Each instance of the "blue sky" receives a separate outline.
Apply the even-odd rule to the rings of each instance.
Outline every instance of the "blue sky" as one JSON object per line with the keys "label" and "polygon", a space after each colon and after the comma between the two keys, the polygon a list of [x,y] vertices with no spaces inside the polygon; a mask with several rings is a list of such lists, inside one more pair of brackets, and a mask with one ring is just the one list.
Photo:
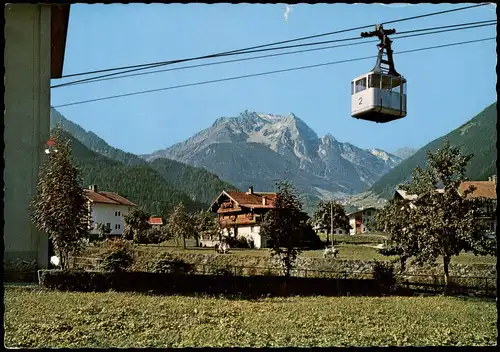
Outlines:
{"label": "blue sky", "polygon": [[[158,92],[58,108],[64,116],[103,138],[114,147],[138,154],[153,152],[184,140],[210,125],[220,116],[235,116],[247,109],[259,112],[282,114],[292,112],[301,118],[320,136],[330,133],[340,142],[349,142],[361,148],[379,148],[390,151],[403,147],[419,148],[459,126],[496,100],[496,41],[490,41],[394,56],[396,69],[408,79],[408,117],[385,125],[350,118],[350,83],[352,79],[370,70],[375,63],[374,59],[245,79]],[[381,5],[377,4],[301,4],[293,6],[285,22],[285,4],[125,4],[102,5],[74,4],[71,9],[64,66],[64,75],[94,70],[197,56],[376,23],[464,6],[460,4]],[[196,82],[360,57],[376,55],[377,48],[373,43],[355,46],[162,73],[52,89],[51,104],[57,105],[95,98]],[[398,23],[387,27],[403,31],[497,18],[494,4],[482,7]],[[496,36],[496,26],[397,40],[394,38],[393,48],[395,52],[423,47]],[[329,37],[313,39],[317,41],[359,36],[359,30]],[[53,80],[51,84],[64,83],[69,79]]]}

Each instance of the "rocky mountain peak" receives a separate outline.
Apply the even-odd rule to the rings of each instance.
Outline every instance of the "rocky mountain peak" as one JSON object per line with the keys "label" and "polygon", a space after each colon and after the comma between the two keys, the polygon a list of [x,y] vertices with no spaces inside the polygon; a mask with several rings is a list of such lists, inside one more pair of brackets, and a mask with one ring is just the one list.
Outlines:
{"label": "rocky mountain peak", "polygon": [[292,112],[285,115],[269,113],[258,113],[248,109],[235,116],[218,118],[213,125],[183,142],[145,157],[148,161],[160,157],[166,157],[196,166],[203,166],[238,186],[246,187],[249,182],[261,188],[272,187],[275,179],[285,177],[290,178],[301,192],[320,197],[331,192],[350,193],[357,192],[369,186],[392,167],[383,151],[377,153],[359,148],[349,143],[338,142],[330,133],[321,138],[302,119]]}

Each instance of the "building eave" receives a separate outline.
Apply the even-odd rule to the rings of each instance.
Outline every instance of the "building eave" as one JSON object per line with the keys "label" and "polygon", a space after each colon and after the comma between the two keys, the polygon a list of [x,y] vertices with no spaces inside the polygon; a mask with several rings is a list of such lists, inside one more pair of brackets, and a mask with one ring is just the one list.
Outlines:
{"label": "building eave", "polygon": [[70,4],[52,4],[51,7],[51,79],[62,78],[64,59],[66,44],[70,10]]}
{"label": "building eave", "polygon": [[[231,199],[233,202],[239,206],[239,203],[225,191],[222,191],[212,204],[209,209],[210,211],[214,212],[213,208],[217,203],[221,196],[224,195]],[[215,211],[217,211],[216,209]]]}

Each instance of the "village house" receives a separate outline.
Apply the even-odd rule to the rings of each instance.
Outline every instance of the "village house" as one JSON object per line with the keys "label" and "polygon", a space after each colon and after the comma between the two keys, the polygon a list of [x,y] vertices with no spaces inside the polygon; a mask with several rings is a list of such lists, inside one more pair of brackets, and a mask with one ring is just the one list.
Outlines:
{"label": "village house", "polygon": [[475,191],[467,196],[469,198],[482,198],[486,200],[486,206],[482,209],[484,213],[483,221],[485,222],[488,229],[487,231],[492,235],[496,234],[497,223],[496,214],[497,201],[496,184],[496,175],[489,177],[488,181],[469,181],[460,183],[459,192],[461,194],[472,185],[476,187]]}
{"label": "village house", "polygon": [[163,220],[161,217],[157,217],[151,216],[148,220],[148,224],[151,225],[152,228],[160,228],[163,224]]}
{"label": "village house", "polygon": [[369,207],[347,214],[349,221],[350,228],[349,232],[351,235],[360,234],[373,231],[374,216],[378,210],[374,207]]}
{"label": "village house", "polygon": [[124,216],[128,214],[136,205],[125,198],[113,192],[98,191],[96,184],[89,187],[89,189],[84,189],[85,196],[87,197],[88,201],[89,212],[91,213],[91,234],[98,234],[97,225],[103,223],[110,231],[111,229],[110,235],[122,235],[124,227]]}
{"label": "village house", "polygon": [[[254,248],[265,248],[268,240],[260,235],[260,224],[264,215],[271,209],[273,209],[276,193],[262,192],[254,192],[253,187],[249,187],[248,192],[223,191],[212,204],[210,208],[211,211],[217,213],[218,220],[224,229],[224,236],[237,237],[245,237],[249,242],[253,242]],[[217,240],[202,239],[201,244],[207,246],[214,246]]]}
{"label": "village house", "polygon": [[[487,201],[485,207],[483,208],[484,214],[483,220],[486,223],[489,233],[496,234],[497,221],[496,216],[497,197],[496,190],[496,174],[488,178],[488,181],[467,181],[460,184],[458,191],[461,194],[472,185],[476,187],[473,193],[468,195],[468,198],[482,198]],[[418,196],[414,194],[409,195],[404,190],[397,189],[394,194],[394,199],[403,199],[411,202],[410,206],[415,207],[413,201],[417,200]],[[443,188],[435,190],[440,193],[444,192]]]}

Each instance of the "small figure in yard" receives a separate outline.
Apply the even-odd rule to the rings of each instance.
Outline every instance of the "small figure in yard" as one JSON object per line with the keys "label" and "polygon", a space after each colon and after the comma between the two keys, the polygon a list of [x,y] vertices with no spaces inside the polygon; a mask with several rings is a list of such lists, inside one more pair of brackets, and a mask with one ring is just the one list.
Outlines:
{"label": "small figure in yard", "polygon": [[59,267],[60,262],[58,257],[57,256],[53,256],[50,258],[50,262],[53,266],[58,267]]}
{"label": "small figure in yard", "polygon": [[216,249],[217,253],[222,253],[224,254],[228,252],[230,248],[229,244],[228,244],[224,242],[219,242],[221,243],[216,244]]}
{"label": "small figure in yard", "polygon": [[333,247],[327,248],[326,248],[324,252],[324,256],[325,258],[331,255],[333,255],[335,259],[336,258],[338,253],[339,252],[337,248],[332,246]]}

